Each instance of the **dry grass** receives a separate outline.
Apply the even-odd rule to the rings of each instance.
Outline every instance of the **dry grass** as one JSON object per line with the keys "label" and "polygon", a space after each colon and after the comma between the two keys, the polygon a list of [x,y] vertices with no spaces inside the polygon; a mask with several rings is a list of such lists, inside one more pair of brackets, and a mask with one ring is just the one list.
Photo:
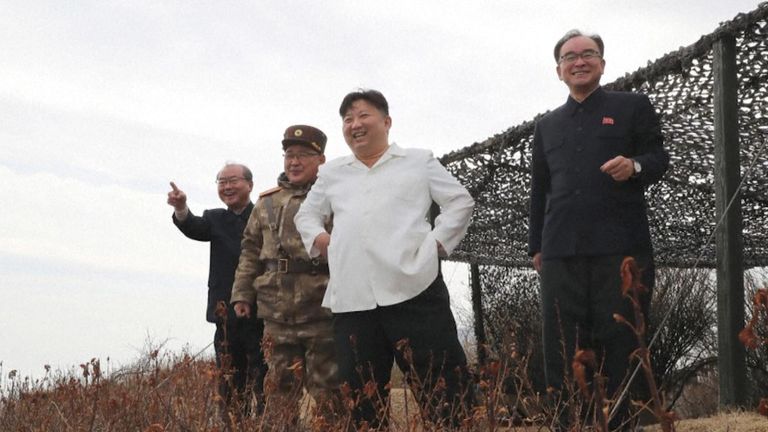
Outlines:
{"label": "dry grass", "polygon": [[[308,397],[296,391],[296,398],[274,406],[268,393],[266,409],[270,416],[249,415],[238,417],[223,410],[216,389],[222,373],[211,360],[199,360],[187,353],[175,354],[152,348],[146,356],[127,369],[104,373],[97,358],[80,365],[79,370],[64,372],[47,370],[43,379],[21,378],[14,370],[5,374],[0,363],[0,432],[19,432],[142,431],[147,432],[186,431],[267,431],[272,432],[329,431],[348,431],[351,420],[348,413],[337,413],[333,419],[324,419],[315,412]],[[461,431],[546,431],[547,418],[558,418],[558,412],[568,408],[579,414],[584,407],[610,407],[610,401],[599,391],[579,399],[579,394],[591,392],[571,391],[573,399],[549,408],[533,389],[526,373],[528,359],[512,350],[507,358],[490,361],[476,373],[476,404],[471,413],[471,418],[463,419]],[[762,399],[759,413],[749,412],[734,412],[711,417],[667,423],[666,428],[657,425],[646,427],[646,431],[676,430],[682,432],[768,432],[768,399]],[[440,430],[423,421],[420,408],[409,391],[393,387],[390,396],[391,432],[423,432]],[[750,349],[768,344],[768,338],[759,331],[758,320],[768,321],[768,289],[758,291],[753,318],[743,338]],[[579,416],[571,431],[604,430],[605,420],[596,415],[589,421]],[[666,411],[655,409],[656,418],[667,415]],[[701,395],[701,399],[710,402],[715,396]],[[354,400],[344,399],[343,404],[352,407]],[[575,381],[588,379],[583,376]]]}
{"label": "dry grass", "polygon": [[[220,415],[215,387],[219,372],[211,360],[192,360],[187,354],[177,355],[153,352],[132,367],[103,376],[96,360],[82,364],[79,374],[49,371],[45,378],[34,381],[16,376],[13,372],[4,375],[0,381],[0,431],[16,432],[49,431],[149,431],[153,432],[174,431],[224,431],[226,427]],[[688,420],[676,422],[676,430],[682,432],[768,432],[768,418],[753,412],[735,412],[708,418]],[[392,432],[420,432],[430,430],[421,422],[418,407],[410,392],[395,387],[391,393]],[[312,416],[311,408],[304,408],[301,424],[278,428],[269,427],[261,422],[261,418],[254,416],[238,420],[230,430],[265,431],[277,430],[296,431],[344,430],[338,425],[324,424]],[[504,426],[499,417],[493,428],[487,419],[488,406],[482,406],[476,411],[480,414],[468,431],[546,431],[542,426]],[[286,415],[295,415],[295,408],[286,407]],[[646,431],[660,431],[659,426],[649,426]],[[305,397],[303,407],[312,406]],[[495,415],[500,415],[504,410],[497,410]]]}
{"label": "dry grass", "polygon": [[[768,432],[768,417],[761,416],[755,412],[736,411],[734,412],[723,413],[711,417],[694,419],[685,419],[676,422],[676,431],[681,432]],[[406,405],[410,406],[411,411],[415,405],[415,401],[409,391],[402,389],[393,389],[391,394],[393,418],[397,419],[396,424],[404,424],[406,417]],[[519,426],[515,427],[499,427],[498,432],[527,432],[542,431],[541,426]],[[658,432],[662,430],[660,425],[648,425],[644,427],[644,432]],[[409,417],[413,422],[415,413],[411,412]],[[420,428],[413,428],[411,432],[421,432]]]}

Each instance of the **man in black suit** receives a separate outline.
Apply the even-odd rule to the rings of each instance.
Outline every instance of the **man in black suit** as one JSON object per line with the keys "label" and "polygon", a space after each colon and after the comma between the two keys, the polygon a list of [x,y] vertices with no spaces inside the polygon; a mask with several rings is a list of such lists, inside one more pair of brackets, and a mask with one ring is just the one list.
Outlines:
{"label": "man in black suit", "polygon": [[[187,195],[171,182],[172,189],[168,194],[168,204],[174,207],[173,222],[185,236],[195,240],[210,242],[210,259],[208,285],[207,321],[216,324],[214,343],[217,365],[223,370],[219,390],[226,407],[234,410],[236,416],[247,412],[255,394],[261,411],[263,400],[263,380],[267,368],[260,345],[264,326],[262,319],[257,319],[255,312],[250,318],[237,318],[229,301],[235,273],[239,260],[242,235],[253,208],[250,196],[253,187],[252,172],[244,165],[227,163],[217,175],[218,195],[227,208],[206,209],[200,217],[193,214],[186,205]],[[224,409],[223,418],[229,418]]]}
{"label": "man in black suit", "polygon": [[[632,305],[621,294],[620,266],[624,257],[634,256],[642,270],[643,283],[650,291],[654,284],[654,267],[644,191],[647,186],[659,180],[667,169],[669,158],[663,147],[663,139],[658,117],[648,98],[641,94],[607,91],[599,87],[605,64],[603,40],[597,35],[587,35],[572,29],[556,44],[554,52],[558,76],[569,87],[569,96],[565,104],[544,116],[537,123],[533,139],[529,248],[534,267],[541,275],[545,369],[547,385],[559,390],[563,385],[564,373],[577,347],[594,349],[603,363],[603,374],[608,377],[607,389],[609,397],[619,388],[628,371],[630,355],[637,345],[636,337],[625,325],[614,322],[613,313],[619,313],[633,323]],[[614,419],[612,426],[619,425],[626,416],[625,409]],[[649,293],[643,300],[646,313],[650,297]]]}

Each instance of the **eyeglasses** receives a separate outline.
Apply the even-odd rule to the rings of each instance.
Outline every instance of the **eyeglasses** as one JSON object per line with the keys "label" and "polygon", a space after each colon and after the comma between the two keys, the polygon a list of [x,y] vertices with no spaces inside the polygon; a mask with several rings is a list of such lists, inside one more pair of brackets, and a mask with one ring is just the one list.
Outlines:
{"label": "eyeglasses", "polygon": [[319,156],[319,153],[305,152],[300,152],[296,153],[286,153],[282,155],[287,162],[294,159],[300,161],[298,162],[303,162],[314,156]]}
{"label": "eyeglasses", "polygon": [[580,58],[585,61],[589,61],[601,58],[601,54],[594,50],[586,50],[580,53],[570,52],[565,54],[560,57],[559,63],[570,64],[576,62]]}
{"label": "eyeglasses", "polygon": [[227,178],[217,178],[215,182],[219,185],[226,185],[230,184],[233,185],[237,185],[240,181],[247,180],[243,177],[231,177]]}

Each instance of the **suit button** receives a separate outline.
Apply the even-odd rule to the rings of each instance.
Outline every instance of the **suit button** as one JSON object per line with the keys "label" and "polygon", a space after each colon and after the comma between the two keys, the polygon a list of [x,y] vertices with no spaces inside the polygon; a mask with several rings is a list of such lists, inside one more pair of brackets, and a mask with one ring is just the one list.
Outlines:
{"label": "suit button", "polygon": [[581,190],[580,189],[576,189],[574,192],[575,195],[579,195],[581,194]]}
{"label": "suit button", "polygon": [[577,149],[576,150],[577,152],[581,152],[583,149],[583,147],[579,146],[575,148]]}

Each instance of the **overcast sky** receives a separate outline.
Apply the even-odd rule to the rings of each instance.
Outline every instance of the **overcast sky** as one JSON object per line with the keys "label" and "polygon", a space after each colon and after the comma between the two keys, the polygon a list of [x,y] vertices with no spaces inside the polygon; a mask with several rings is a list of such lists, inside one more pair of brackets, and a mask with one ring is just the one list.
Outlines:
{"label": "overcast sky", "polygon": [[[483,140],[564,102],[567,88],[556,79],[552,45],[572,27],[600,33],[606,42],[606,83],[712,32],[718,24],[757,7],[758,1],[731,0],[459,1],[141,1],[78,1],[0,0],[0,201],[5,206],[0,216],[0,353],[3,374],[17,368],[24,374],[41,375],[45,363],[63,370],[97,356],[114,367],[134,361],[148,340],[197,351],[212,341],[213,326],[204,322],[208,245],[185,239],[170,222],[171,209],[165,202],[170,179],[188,193],[193,212],[220,206],[213,178],[226,160],[244,162],[255,171],[255,193],[273,186],[282,166],[280,142],[285,127],[299,122],[319,127],[329,135],[328,156],[346,155],[337,109],[344,94],[359,87],[380,89],[389,100],[393,123],[390,138],[404,147],[430,147],[438,156]],[[466,304],[466,271],[447,269],[456,302]]]}

